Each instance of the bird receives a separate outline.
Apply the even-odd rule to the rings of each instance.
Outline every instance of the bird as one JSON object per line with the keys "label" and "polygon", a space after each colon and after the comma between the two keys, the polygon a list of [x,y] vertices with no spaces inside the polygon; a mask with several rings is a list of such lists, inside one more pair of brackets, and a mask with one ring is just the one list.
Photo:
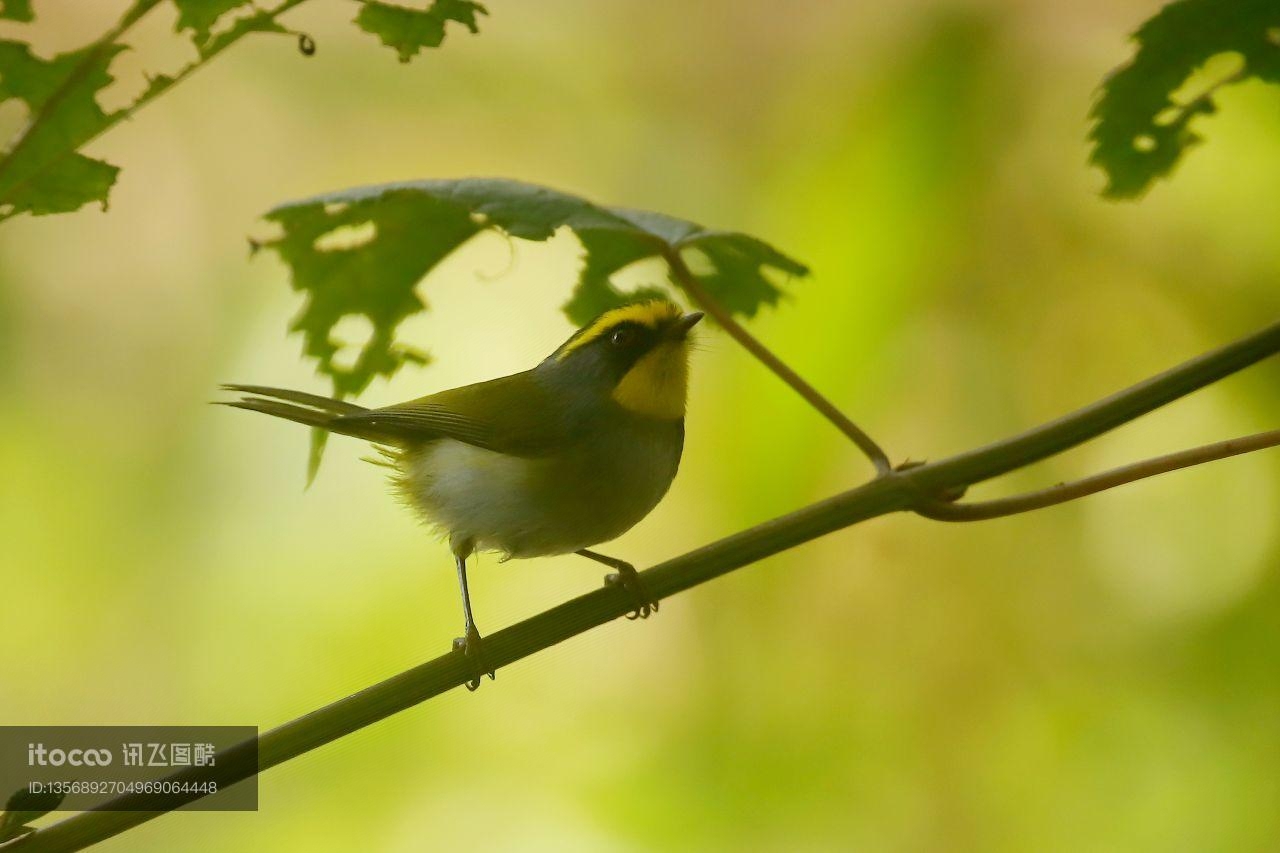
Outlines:
{"label": "bird", "polygon": [[467,561],[481,550],[519,559],[574,553],[610,567],[605,584],[624,588],[635,604],[628,618],[646,618],[659,608],[631,564],[591,549],[623,534],[649,514],[667,492],[677,472],[684,444],[691,333],[704,314],[685,311],[666,299],[650,299],[607,310],[577,330],[551,354],[530,370],[443,391],[396,405],[372,409],[310,393],[250,384],[225,384],[223,390],[242,394],[239,399],[216,402],[371,442],[382,453],[380,463],[392,468],[392,487],[448,544],[455,562],[464,620],[464,635],[454,641],[454,650],[464,655],[473,677],[465,684],[475,691],[485,674],[494,679],[472,611],[467,578]]}

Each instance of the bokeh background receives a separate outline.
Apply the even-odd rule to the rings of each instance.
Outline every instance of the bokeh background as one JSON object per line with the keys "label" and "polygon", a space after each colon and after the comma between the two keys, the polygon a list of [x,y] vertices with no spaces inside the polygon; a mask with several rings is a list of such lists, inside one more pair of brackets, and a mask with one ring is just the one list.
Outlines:
{"label": "bokeh background", "polygon": [[[308,60],[287,36],[250,38],[88,150],[124,167],[108,211],[7,222],[0,230],[0,586],[3,596],[0,720],[15,723],[280,723],[445,651],[460,622],[450,557],[387,492],[359,442],[334,439],[317,483],[304,492],[305,430],[205,404],[224,380],[325,390],[284,331],[298,304],[279,262],[246,250],[273,203],[347,186],[420,177],[506,175],[757,234],[812,265],[815,274],[751,328],[902,459],[938,458],[1034,425],[1274,320],[1280,307],[1280,92],[1253,83],[1223,91],[1204,146],[1137,205],[1102,202],[1100,174],[1086,166],[1086,114],[1102,75],[1129,55],[1125,35],[1158,9],[1157,2],[853,2],[493,0],[479,37],[461,31],[410,65],[351,24],[355,3],[312,0],[286,19],[320,46]],[[170,815],[101,846],[115,851],[334,850],[1268,850],[1280,848],[1280,456],[1273,451],[1151,480],[1069,506],[967,527],[903,517],[876,519],[673,598],[648,623],[617,622],[505,670],[474,695],[458,690],[271,771],[262,779],[259,813]],[[610,550],[641,564],[657,561],[858,483],[869,471],[857,451],[721,334],[707,330],[696,358],[685,463],[669,498]],[[530,366],[571,331],[560,313],[579,260],[571,235],[540,245],[480,239],[422,283],[432,311],[404,329],[436,362],[371,387],[362,402],[383,404]],[[986,497],[1043,485],[1137,458],[1280,425],[1280,364],[1262,365],[1067,455],[974,491]],[[600,584],[600,569],[574,557],[500,564],[488,557],[471,574],[480,627],[492,631]],[[162,9],[119,63],[115,103],[188,55]],[[41,49],[76,47],[105,29],[123,2],[36,2]]]}

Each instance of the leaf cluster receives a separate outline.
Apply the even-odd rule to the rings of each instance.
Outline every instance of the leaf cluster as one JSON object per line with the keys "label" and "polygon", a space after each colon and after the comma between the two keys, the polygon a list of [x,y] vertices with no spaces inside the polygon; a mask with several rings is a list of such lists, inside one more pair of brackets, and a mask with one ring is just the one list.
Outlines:
{"label": "leaf cluster", "polygon": [[[50,57],[39,56],[24,39],[0,40],[0,103],[11,100],[22,102],[28,113],[27,123],[0,158],[0,221],[24,213],[40,215],[70,212],[90,203],[105,205],[120,168],[80,152],[89,142],[175,85],[244,37],[255,32],[297,35],[303,54],[314,53],[314,44],[307,35],[293,32],[279,23],[279,16],[308,0],[284,0],[262,9],[251,0],[134,0],[115,27],[88,45]],[[109,69],[117,56],[129,48],[122,38],[144,16],[167,2],[177,11],[176,34],[190,41],[195,57],[174,73],[149,75],[147,87],[133,101],[118,109],[105,111],[97,99],[114,80]],[[478,30],[476,15],[486,13],[480,4],[466,0],[435,0],[424,10],[396,7],[371,0],[363,3],[354,23],[396,50],[402,61],[407,61],[422,48],[441,45],[448,21],[460,23],[474,33]],[[29,23],[35,19],[31,0],[0,0],[0,18]]]}

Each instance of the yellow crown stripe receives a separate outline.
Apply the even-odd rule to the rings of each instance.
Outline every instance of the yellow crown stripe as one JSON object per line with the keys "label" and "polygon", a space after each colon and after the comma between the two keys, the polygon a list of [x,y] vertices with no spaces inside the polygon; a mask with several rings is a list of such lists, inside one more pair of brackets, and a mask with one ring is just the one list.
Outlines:
{"label": "yellow crown stripe", "polygon": [[589,344],[623,322],[633,322],[655,329],[666,323],[674,321],[682,315],[681,309],[673,303],[663,300],[652,300],[647,302],[630,304],[605,312],[564,345],[557,356],[557,360],[562,360],[575,351]]}

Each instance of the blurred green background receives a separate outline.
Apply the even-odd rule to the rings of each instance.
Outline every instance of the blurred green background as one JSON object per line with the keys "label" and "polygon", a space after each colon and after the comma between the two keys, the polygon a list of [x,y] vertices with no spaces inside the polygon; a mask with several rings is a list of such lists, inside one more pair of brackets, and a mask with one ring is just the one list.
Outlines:
{"label": "blurred green background", "polygon": [[[283,330],[298,305],[275,258],[248,258],[245,239],[273,203],[347,186],[419,177],[505,175],[756,234],[812,265],[815,275],[752,329],[902,459],[938,458],[1032,426],[1274,320],[1280,308],[1280,92],[1252,83],[1224,91],[1205,146],[1139,204],[1103,203],[1100,175],[1086,167],[1086,112],[1103,73],[1129,56],[1125,35],[1159,7],[1151,2],[619,2],[491,0],[479,37],[454,29],[444,47],[408,64],[349,24],[355,3],[313,0],[286,19],[319,43],[309,60],[285,37],[253,37],[88,149],[124,168],[108,211],[12,221],[0,228],[0,581],[4,597],[0,713],[10,723],[249,723],[270,727],[445,651],[460,622],[450,556],[392,499],[359,442],[335,438],[317,483],[304,492],[305,430],[207,405],[221,380],[325,390]],[[259,813],[170,815],[101,846],[116,851],[331,850],[1270,850],[1280,848],[1280,455],[1272,451],[1147,481],[1073,505],[967,527],[903,517],[876,519],[671,599],[649,623],[617,622],[503,671],[475,695],[458,690],[267,773]],[[859,483],[869,468],[853,447],[722,335],[709,330],[695,359],[685,462],[671,494],[651,517],[606,550],[645,565]],[[570,332],[558,309],[576,272],[578,246],[567,235],[544,246],[484,238],[441,267],[420,288],[433,310],[404,329],[437,362],[374,385],[361,401],[378,405],[528,367]],[[1279,364],[1258,367],[1056,460],[974,491],[984,497],[1044,485],[1144,456],[1280,425]],[[471,576],[480,627],[490,632],[600,584],[600,569],[576,557],[500,564],[486,556]],[[67,49],[103,32],[123,2],[38,2],[37,47]],[[120,99],[142,87],[141,68],[171,68],[187,56],[163,10],[116,66]]]}

